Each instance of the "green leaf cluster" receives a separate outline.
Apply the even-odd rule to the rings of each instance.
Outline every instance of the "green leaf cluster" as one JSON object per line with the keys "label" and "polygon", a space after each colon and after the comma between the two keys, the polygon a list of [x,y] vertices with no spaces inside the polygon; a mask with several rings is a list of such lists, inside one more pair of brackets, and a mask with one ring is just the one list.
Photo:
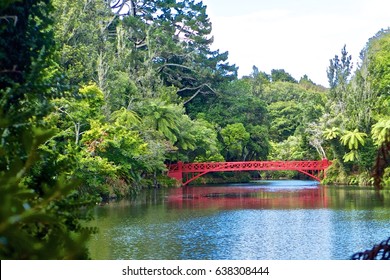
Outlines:
{"label": "green leaf cluster", "polygon": [[[341,169],[352,176],[358,173],[371,173],[375,178],[375,185],[379,187],[385,169],[390,163],[387,159],[389,154],[388,141],[387,122],[390,112],[388,108],[389,93],[388,89],[390,65],[389,30],[381,30],[374,37],[370,38],[361,53],[360,62],[355,72],[351,71],[352,67],[351,58],[348,54],[344,45],[340,58],[336,56],[331,60],[328,70],[328,76],[331,88],[327,100],[327,107],[331,110],[320,118],[319,123],[322,124],[323,138],[329,145],[335,157],[339,159]],[[343,160],[338,157],[344,153]]]}

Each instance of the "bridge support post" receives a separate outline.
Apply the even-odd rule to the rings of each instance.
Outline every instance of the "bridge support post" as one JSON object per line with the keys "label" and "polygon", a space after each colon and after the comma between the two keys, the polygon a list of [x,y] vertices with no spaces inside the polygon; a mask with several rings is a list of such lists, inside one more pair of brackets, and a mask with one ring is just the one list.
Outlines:
{"label": "bridge support post", "polygon": [[177,180],[180,185],[182,185],[183,174],[182,169],[183,171],[183,162],[180,161],[176,164],[172,164],[168,171],[168,177],[172,178]]}
{"label": "bridge support post", "polygon": [[324,158],[322,159],[323,167],[323,178],[321,179],[325,179],[327,175],[327,168],[333,163],[326,158]]}

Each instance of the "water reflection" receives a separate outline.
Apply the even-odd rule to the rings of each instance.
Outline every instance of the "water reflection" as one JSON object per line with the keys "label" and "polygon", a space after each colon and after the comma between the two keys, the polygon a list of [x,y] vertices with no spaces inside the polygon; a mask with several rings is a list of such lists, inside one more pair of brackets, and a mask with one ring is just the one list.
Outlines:
{"label": "water reflection", "polygon": [[340,187],[330,187],[320,186],[317,182],[309,181],[278,180],[276,181],[259,181],[249,184],[238,184],[226,186],[209,186],[187,187],[171,190],[170,191],[167,199],[169,207],[176,208],[200,208],[239,209],[298,209],[341,208],[365,207],[386,206],[390,206],[390,200],[385,198],[384,192],[366,188]]}
{"label": "water reflection", "polygon": [[224,186],[196,186],[174,189],[153,190],[143,193],[136,199],[112,204],[96,208],[96,220],[92,223],[101,230],[90,242],[92,258],[97,259],[325,259],[348,259],[353,253],[367,249],[379,241],[386,239],[390,236],[390,194],[387,190],[379,192],[369,188],[333,187],[325,187],[311,181],[268,181]]}
{"label": "water reflection", "polygon": [[326,208],[328,204],[326,192],[325,188],[318,187],[317,183],[309,181],[260,181],[255,183],[242,185],[218,186],[186,187],[173,190],[169,193],[168,202],[169,207],[176,208],[209,208],[232,209],[267,209],[322,208]]}

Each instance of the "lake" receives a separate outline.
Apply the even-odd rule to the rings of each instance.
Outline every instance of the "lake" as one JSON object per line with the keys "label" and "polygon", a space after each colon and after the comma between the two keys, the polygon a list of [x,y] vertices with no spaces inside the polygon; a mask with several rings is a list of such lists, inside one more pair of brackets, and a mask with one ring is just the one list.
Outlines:
{"label": "lake", "polygon": [[259,259],[272,260],[336,260],[349,259],[353,253],[363,251],[390,237],[390,190],[377,191],[368,187],[334,186],[323,186],[314,181],[276,180],[274,181],[255,181],[250,183],[206,186],[194,186],[170,189],[145,190],[135,199],[116,202],[96,207],[93,225],[99,229],[99,233],[93,236],[89,244],[92,259],[179,260],[255,260]]}

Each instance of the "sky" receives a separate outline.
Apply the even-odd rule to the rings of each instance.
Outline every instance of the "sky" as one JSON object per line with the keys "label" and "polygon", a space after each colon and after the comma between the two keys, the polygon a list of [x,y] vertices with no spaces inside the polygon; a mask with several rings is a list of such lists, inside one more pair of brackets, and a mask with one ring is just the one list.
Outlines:
{"label": "sky", "polygon": [[365,46],[368,40],[381,30],[390,27],[390,0],[203,0],[203,4],[207,6],[207,10],[213,29],[212,34],[214,38],[212,50],[229,51],[229,62],[239,67],[239,76],[249,75],[254,65],[261,71],[268,73],[273,69],[283,69],[298,80],[305,74],[316,84],[328,86],[326,70],[329,65],[329,60],[340,53],[345,44],[355,66],[358,64],[360,52]]}

